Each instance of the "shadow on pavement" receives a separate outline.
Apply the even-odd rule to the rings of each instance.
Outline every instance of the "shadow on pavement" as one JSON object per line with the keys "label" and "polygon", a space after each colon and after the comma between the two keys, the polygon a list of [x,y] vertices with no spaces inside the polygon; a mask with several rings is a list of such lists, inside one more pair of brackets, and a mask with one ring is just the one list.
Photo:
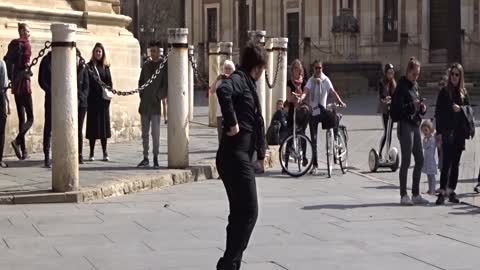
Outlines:
{"label": "shadow on pavement", "polygon": [[6,163],[8,163],[9,168],[21,168],[38,167],[42,167],[44,163],[40,160],[26,160],[22,161],[18,160],[19,161],[6,161]]}
{"label": "shadow on pavement", "polygon": [[362,187],[365,189],[370,189],[387,190],[398,190],[399,188],[399,186],[397,185],[387,185],[383,186],[367,187]]}
{"label": "shadow on pavement", "polygon": [[322,205],[306,206],[301,209],[304,210],[319,210],[326,209],[338,210],[353,209],[362,208],[383,207],[406,207],[404,206],[403,206],[398,203],[380,203],[376,204],[328,204]]}

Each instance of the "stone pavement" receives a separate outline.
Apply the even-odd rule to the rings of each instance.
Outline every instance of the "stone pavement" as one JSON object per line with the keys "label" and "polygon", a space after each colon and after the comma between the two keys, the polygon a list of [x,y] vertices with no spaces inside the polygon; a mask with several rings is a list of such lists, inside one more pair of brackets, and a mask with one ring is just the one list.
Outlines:
{"label": "stone pavement", "polygon": [[[333,180],[320,176],[295,179],[280,175],[277,168],[266,176],[257,179],[260,205],[259,220],[244,258],[243,270],[260,270],[367,269],[371,270],[398,269],[422,270],[437,269],[459,270],[478,269],[480,242],[480,212],[478,208],[462,205],[402,207],[398,205],[398,193],[395,187],[353,174],[342,175],[337,169]],[[213,270],[224,247],[227,212],[227,200],[222,183],[218,179],[181,185],[88,203],[72,204],[22,205],[0,206],[0,269],[13,270],[55,270],[59,269],[132,270],[160,269],[165,270]]]}

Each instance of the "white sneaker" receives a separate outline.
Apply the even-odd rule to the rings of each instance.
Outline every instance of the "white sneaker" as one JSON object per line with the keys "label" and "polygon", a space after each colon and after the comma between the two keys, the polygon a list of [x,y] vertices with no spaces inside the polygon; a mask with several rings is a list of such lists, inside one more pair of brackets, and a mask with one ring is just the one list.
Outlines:
{"label": "white sneaker", "polygon": [[421,195],[416,195],[418,196],[413,196],[412,198],[412,202],[413,204],[422,205],[426,205],[430,203],[428,200],[424,199]]}
{"label": "white sneaker", "polygon": [[404,195],[401,199],[400,204],[403,205],[413,205],[413,203],[409,196],[408,195]]}

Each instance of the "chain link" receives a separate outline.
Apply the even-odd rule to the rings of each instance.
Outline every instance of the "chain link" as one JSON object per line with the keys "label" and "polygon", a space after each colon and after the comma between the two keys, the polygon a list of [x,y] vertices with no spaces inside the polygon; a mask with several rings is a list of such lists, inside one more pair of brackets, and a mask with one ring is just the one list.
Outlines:
{"label": "chain link", "polygon": [[[44,44],[44,48],[41,49],[36,57],[32,60],[31,64],[27,66],[27,72],[31,74],[31,69],[37,64],[38,64],[39,59],[45,55],[45,52],[46,50],[51,48],[51,43],[50,41],[46,41]],[[2,88],[5,91],[12,88],[12,82],[10,81],[7,86],[8,87]]]}
{"label": "chain link", "polygon": [[[119,96],[129,96],[141,92],[147,87],[151,85],[158,77],[160,75],[166,64],[172,48],[170,47],[167,52],[167,54],[163,57],[162,61],[151,78],[140,87],[136,89],[128,91],[120,91],[113,88],[108,85],[101,80],[96,72],[94,72],[91,68],[87,67],[87,69],[90,74],[98,84],[109,91],[113,94]],[[83,65],[87,65],[85,64],[85,60],[83,57],[79,56],[81,58],[80,63]]]}
{"label": "chain link", "polygon": [[269,78],[268,73],[269,72],[265,71],[265,77],[267,85],[270,89],[273,89],[275,86],[277,82],[279,69],[280,69],[280,64],[282,55],[284,52],[280,50],[279,52],[278,50],[277,60],[277,64],[275,74],[273,80],[273,81],[271,84]]}
{"label": "chain link", "polygon": [[195,59],[194,56],[189,54],[188,57],[188,59],[192,66],[193,72],[194,70],[194,75],[198,82],[207,86],[209,86],[209,84],[207,80],[204,78],[206,77],[201,75],[199,70]]}

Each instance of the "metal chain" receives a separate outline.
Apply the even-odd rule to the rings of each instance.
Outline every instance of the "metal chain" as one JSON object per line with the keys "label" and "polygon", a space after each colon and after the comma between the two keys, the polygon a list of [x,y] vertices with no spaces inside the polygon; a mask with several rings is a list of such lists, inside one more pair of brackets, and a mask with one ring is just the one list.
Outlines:
{"label": "metal chain", "polygon": [[[113,88],[108,85],[101,80],[96,72],[94,72],[91,68],[87,68],[87,69],[90,74],[99,85],[111,92],[115,95],[122,96],[127,96],[135,94],[141,92],[155,81],[160,74],[168,60],[168,58],[172,49],[171,46],[168,50],[167,54],[163,57],[162,61],[159,66],[149,80],[146,82],[140,87],[136,89],[129,91],[120,91]],[[85,65],[85,60],[80,56],[81,60],[81,64]]]}
{"label": "metal chain", "polygon": [[206,81],[205,76],[201,76],[200,72],[197,65],[196,61],[194,58],[194,56],[189,54],[188,57],[188,59],[192,66],[193,72],[194,70],[194,75],[198,82],[199,82],[202,84],[209,86],[209,84],[207,80]]}
{"label": "metal chain", "polygon": [[[50,41],[46,41],[44,44],[44,48],[41,49],[36,57],[32,60],[31,64],[27,66],[27,70],[31,75],[31,69],[38,63],[39,59],[45,55],[45,52],[46,50],[51,48],[51,43]],[[9,82],[8,86],[5,88],[1,88],[5,91],[12,88],[12,82]]]}
{"label": "metal chain", "polygon": [[275,86],[277,82],[278,74],[280,67],[281,58],[283,53],[283,51],[278,51],[277,60],[277,64],[275,73],[274,78],[272,83],[270,83],[268,73],[269,72],[265,71],[265,77],[267,85],[270,89],[273,89]]}

